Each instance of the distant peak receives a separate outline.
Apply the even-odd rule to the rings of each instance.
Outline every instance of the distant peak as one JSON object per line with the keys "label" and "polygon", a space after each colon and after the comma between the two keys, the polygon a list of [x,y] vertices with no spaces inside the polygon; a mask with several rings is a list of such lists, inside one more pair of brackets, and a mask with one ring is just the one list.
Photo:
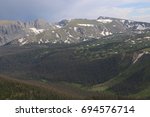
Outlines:
{"label": "distant peak", "polygon": [[62,26],[66,26],[68,24],[69,20],[65,19],[61,20],[59,23],[58,21],[58,25]]}
{"label": "distant peak", "polygon": [[118,20],[126,20],[128,19],[121,18],[109,17],[105,16],[101,16],[97,18],[98,20],[101,19],[105,19]]}
{"label": "distant peak", "polygon": [[96,19],[115,19],[113,18],[104,16],[100,16]]}

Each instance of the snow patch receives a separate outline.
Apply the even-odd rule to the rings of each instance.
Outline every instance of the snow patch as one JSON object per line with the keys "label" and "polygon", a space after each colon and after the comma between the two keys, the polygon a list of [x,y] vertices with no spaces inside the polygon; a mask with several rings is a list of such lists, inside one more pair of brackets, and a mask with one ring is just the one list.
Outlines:
{"label": "snow patch", "polygon": [[103,31],[102,30],[101,35],[105,36],[112,35],[112,33],[107,31]]}
{"label": "snow patch", "polygon": [[141,39],[141,38],[137,38],[138,41],[143,39]]}
{"label": "snow patch", "polygon": [[55,44],[57,43],[57,40],[56,40],[51,43]]}
{"label": "snow patch", "polygon": [[90,27],[94,27],[94,25],[92,24],[78,24],[78,26]]}
{"label": "snow patch", "polygon": [[69,33],[69,37],[73,38],[74,37],[70,34]]}
{"label": "snow patch", "polygon": [[136,44],[137,43],[133,40],[131,40],[132,44]]}
{"label": "snow patch", "polygon": [[96,21],[103,23],[111,23],[113,21],[109,19],[99,19]]}
{"label": "snow patch", "polygon": [[83,41],[87,41],[89,40],[84,38]]}
{"label": "snow patch", "polygon": [[103,31],[102,30],[101,35],[105,36],[105,32]]}
{"label": "snow patch", "polygon": [[49,40],[46,40],[45,43],[49,43]]}
{"label": "snow patch", "polygon": [[59,38],[60,38],[59,34],[57,33],[56,32],[56,37]]}
{"label": "snow patch", "polygon": [[125,20],[121,20],[121,21],[124,25],[125,21]]}
{"label": "snow patch", "polygon": [[144,37],[144,39],[150,39],[150,37]]}
{"label": "snow patch", "polygon": [[70,41],[69,40],[65,40],[64,43],[66,43],[70,44]]}
{"label": "snow patch", "polygon": [[145,30],[146,28],[144,26],[140,25],[138,25],[137,30]]}
{"label": "snow patch", "polygon": [[58,28],[63,28],[59,25],[55,25],[57,29]]}
{"label": "snow patch", "polygon": [[25,40],[25,38],[20,38],[22,39],[18,39],[18,41],[20,44],[20,46],[22,46],[26,44],[27,44],[28,40]]}
{"label": "snow patch", "polygon": [[22,38],[17,40],[20,42],[21,43],[26,39]]}
{"label": "snow patch", "polygon": [[41,29],[31,28],[29,29],[36,34],[42,33],[44,30],[45,29]]}
{"label": "snow patch", "polygon": [[76,26],[75,28],[74,26],[74,30],[76,33],[78,28]]}
{"label": "snow patch", "polygon": [[26,44],[27,44],[28,40],[25,41],[20,44],[22,46]]}
{"label": "snow patch", "polygon": [[105,32],[105,33],[107,36],[113,34],[110,32]]}
{"label": "snow patch", "polygon": [[44,43],[43,39],[39,39],[41,40],[37,43],[39,44]]}

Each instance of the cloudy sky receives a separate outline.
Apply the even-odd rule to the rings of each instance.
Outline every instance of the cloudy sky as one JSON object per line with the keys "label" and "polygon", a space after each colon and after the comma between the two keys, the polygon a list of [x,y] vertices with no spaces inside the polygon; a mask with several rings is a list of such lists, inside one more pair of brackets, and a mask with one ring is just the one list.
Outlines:
{"label": "cloudy sky", "polygon": [[0,19],[17,20],[31,20],[39,18],[45,19],[50,21],[51,22],[59,21],[59,20],[63,19],[82,18],[86,18],[95,19],[100,16],[106,16],[122,18],[131,19],[141,21],[145,21],[150,22],[150,0],[0,0]]}

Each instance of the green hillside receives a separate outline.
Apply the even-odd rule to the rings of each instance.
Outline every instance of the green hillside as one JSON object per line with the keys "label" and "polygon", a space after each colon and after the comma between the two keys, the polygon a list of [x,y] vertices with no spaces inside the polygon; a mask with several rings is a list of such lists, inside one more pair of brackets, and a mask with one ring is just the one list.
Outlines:
{"label": "green hillside", "polygon": [[[61,93],[60,91],[56,89],[52,86],[42,83],[34,81],[27,81],[19,80],[4,76],[0,76],[0,99],[34,99],[32,100],[39,99],[73,99],[73,95],[70,95],[65,92],[63,94],[63,90]],[[80,97],[75,97],[78,98]]]}
{"label": "green hillside", "polygon": [[149,32],[144,34],[136,34],[132,35],[128,34],[118,34],[104,37],[99,40],[95,39],[86,42],[67,45],[69,44],[43,44],[39,45],[35,44],[31,44],[23,46],[14,46],[10,45],[4,46],[0,48],[0,75],[1,73],[0,81],[0,99],[150,99],[149,91],[150,77],[150,61],[149,63],[150,57],[150,49]]}

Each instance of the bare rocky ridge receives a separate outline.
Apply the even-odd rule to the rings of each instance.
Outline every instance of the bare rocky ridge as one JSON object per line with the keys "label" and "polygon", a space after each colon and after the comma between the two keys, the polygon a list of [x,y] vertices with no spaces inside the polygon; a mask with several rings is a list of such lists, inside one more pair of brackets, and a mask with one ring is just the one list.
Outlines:
{"label": "bare rocky ridge", "polygon": [[76,43],[89,40],[92,39],[98,39],[104,36],[106,36],[118,33],[142,33],[150,29],[150,23],[139,22],[130,20],[118,19],[117,18],[103,17],[102,16],[95,20],[81,19],[63,20],[57,23],[51,24],[44,20],[39,19],[34,21],[29,22],[13,21],[0,21],[0,45],[11,44],[23,45],[31,43],[39,43],[37,44],[46,43],[68,43],[68,44],[72,43]]}
{"label": "bare rocky ridge", "polygon": [[35,31],[32,29],[41,29],[39,28],[45,29],[49,28],[49,23],[45,22],[47,21],[41,20],[36,20],[32,22],[28,22],[14,21],[0,21],[0,45],[4,45],[14,40],[26,37],[32,34]]}

